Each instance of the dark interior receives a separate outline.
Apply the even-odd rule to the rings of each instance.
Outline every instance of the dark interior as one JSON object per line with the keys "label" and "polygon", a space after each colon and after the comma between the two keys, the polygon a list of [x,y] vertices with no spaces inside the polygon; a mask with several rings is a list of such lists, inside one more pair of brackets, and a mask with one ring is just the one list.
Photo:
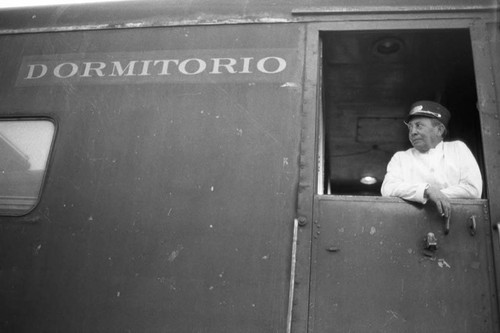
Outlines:
{"label": "dark interior", "polygon": [[[447,140],[459,139],[465,142],[475,155],[483,171],[479,117],[476,106],[477,100],[471,44],[468,29],[448,30],[414,30],[323,32],[321,36],[323,51],[322,77],[323,83],[323,106],[325,142],[325,193],[349,195],[379,195],[387,164],[394,153],[411,147],[408,138],[407,129],[403,122],[411,104],[419,100],[433,100],[445,105],[452,113]],[[364,184],[360,181],[365,175],[376,178],[376,184]]]}

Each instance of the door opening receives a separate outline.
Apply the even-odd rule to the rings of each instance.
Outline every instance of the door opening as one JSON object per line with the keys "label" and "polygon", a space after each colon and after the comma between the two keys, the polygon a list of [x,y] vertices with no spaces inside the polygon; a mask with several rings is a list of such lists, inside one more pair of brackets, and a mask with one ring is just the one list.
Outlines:
{"label": "door opening", "polygon": [[379,196],[387,164],[394,153],[411,147],[408,138],[407,129],[403,122],[412,103],[419,100],[433,100],[445,105],[452,113],[447,140],[459,139],[465,142],[476,157],[484,178],[484,168],[478,111],[476,107],[477,97],[470,35],[467,29],[401,30],[322,32],[320,36],[323,47],[322,59],[323,111],[320,143],[320,171],[318,189],[319,194],[358,195]]}

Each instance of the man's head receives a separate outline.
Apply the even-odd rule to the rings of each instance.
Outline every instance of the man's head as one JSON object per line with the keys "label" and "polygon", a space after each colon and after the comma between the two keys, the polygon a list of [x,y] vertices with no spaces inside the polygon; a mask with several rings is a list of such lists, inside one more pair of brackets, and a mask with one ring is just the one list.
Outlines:
{"label": "man's head", "polygon": [[410,111],[407,117],[406,122],[410,122],[411,118],[419,116],[423,117],[427,117],[432,119],[436,119],[440,122],[447,128],[451,115],[447,108],[436,102],[423,100],[423,101],[414,102],[410,108]]}
{"label": "man's head", "polygon": [[436,147],[443,139],[447,132],[446,127],[451,116],[448,110],[440,104],[430,101],[420,101],[413,104],[408,115],[406,123],[409,129],[409,139],[415,149],[421,152],[425,152],[432,148]]}

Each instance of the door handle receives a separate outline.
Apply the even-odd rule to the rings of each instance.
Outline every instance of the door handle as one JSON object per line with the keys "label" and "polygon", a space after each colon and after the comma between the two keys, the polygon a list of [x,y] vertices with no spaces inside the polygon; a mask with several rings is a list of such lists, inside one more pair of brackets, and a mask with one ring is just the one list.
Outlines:
{"label": "door handle", "polygon": [[450,218],[449,215],[446,219],[445,223],[445,227],[444,234],[447,235],[449,233],[450,229]]}
{"label": "door handle", "polygon": [[469,219],[469,231],[471,235],[471,236],[475,236],[477,227],[476,218],[475,214],[474,216],[473,214]]}
{"label": "door handle", "polygon": [[499,244],[500,244],[500,222],[496,224],[493,228],[494,229],[498,230],[497,231]]}

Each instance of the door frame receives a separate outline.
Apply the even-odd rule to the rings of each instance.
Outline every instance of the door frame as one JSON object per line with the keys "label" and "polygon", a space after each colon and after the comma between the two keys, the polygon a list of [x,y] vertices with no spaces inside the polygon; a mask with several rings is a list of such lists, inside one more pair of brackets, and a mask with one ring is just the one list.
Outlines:
{"label": "door frame", "polygon": [[[311,318],[309,313],[310,301],[312,261],[312,245],[315,231],[314,224],[314,198],[318,191],[318,172],[322,163],[321,156],[318,152],[322,145],[321,117],[322,99],[321,57],[322,49],[320,33],[329,31],[392,30],[461,29],[468,29],[470,33],[476,84],[481,131],[486,172],[483,176],[487,191],[487,198],[500,198],[500,192],[500,135],[500,77],[492,68],[500,69],[500,63],[495,57],[500,49],[495,12],[471,12],[465,13],[457,12],[420,12],[412,14],[405,13],[386,15],[375,15],[369,18],[365,15],[336,17],[331,22],[315,22],[307,24],[305,47],[305,61],[304,96],[301,124],[300,172],[298,190],[297,213],[298,227],[296,245],[296,263],[294,275],[294,287],[291,332],[308,332]],[[497,289],[500,285],[500,229],[500,202],[492,199],[488,205],[492,234],[492,249],[495,266],[495,276]],[[500,309],[500,299],[497,291],[497,304]],[[357,200],[354,195],[350,200]]]}

